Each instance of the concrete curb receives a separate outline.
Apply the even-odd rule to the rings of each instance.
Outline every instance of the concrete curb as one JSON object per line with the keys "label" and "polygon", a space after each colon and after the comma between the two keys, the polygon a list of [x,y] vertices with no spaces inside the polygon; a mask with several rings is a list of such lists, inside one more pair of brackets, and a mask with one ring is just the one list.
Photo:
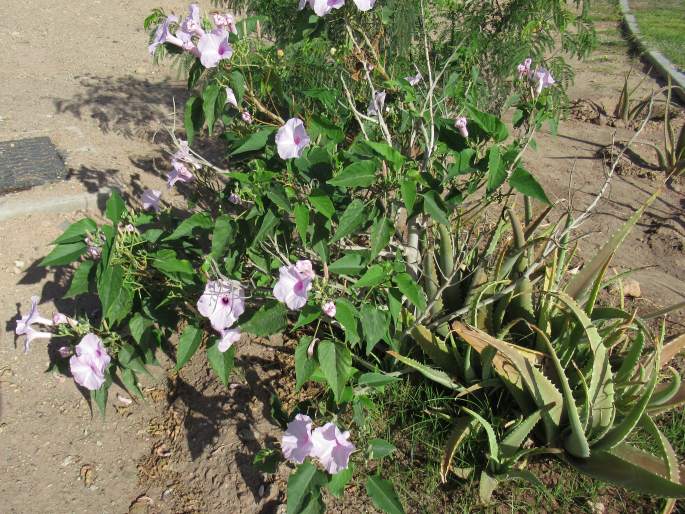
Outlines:
{"label": "concrete curb", "polygon": [[26,198],[20,195],[9,197],[0,198],[0,222],[13,218],[39,213],[67,213],[82,210],[99,210],[99,207],[109,195],[110,189],[102,189],[95,193],[82,193],[53,198],[47,201],[43,200],[39,202],[27,202]]}
{"label": "concrete curb", "polygon": [[619,0],[619,5],[620,9],[626,29],[634,42],[644,56],[658,71],[665,78],[671,77],[672,84],[674,85],[673,92],[679,97],[681,101],[685,102],[685,74],[681,72],[659,51],[647,45],[643,38],[635,17],[627,0]]}

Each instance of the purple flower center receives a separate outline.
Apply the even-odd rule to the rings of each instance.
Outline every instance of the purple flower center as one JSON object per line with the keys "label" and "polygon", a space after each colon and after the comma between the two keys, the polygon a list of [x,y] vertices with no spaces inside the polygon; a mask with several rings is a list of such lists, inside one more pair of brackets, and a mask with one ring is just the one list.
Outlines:
{"label": "purple flower center", "polygon": [[300,145],[301,141],[301,137],[297,135],[294,136],[294,141],[295,145]]}
{"label": "purple flower center", "polygon": [[221,299],[221,301],[224,306],[228,306],[229,305],[231,300],[230,299],[228,296],[223,296]]}
{"label": "purple flower center", "polygon": [[306,288],[305,281],[299,280],[295,283],[293,290],[297,295],[301,295],[306,292],[305,291]]}

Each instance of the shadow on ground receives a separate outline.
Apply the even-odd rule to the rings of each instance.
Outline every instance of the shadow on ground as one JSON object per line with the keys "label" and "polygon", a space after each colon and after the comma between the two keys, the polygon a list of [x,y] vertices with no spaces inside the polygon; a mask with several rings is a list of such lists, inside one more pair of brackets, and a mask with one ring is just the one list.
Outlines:
{"label": "shadow on ground", "polygon": [[165,507],[177,513],[192,506],[204,511],[215,511],[221,505],[234,512],[275,512],[282,499],[282,491],[253,464],[254,457],[261,448],[276,448],[280,430],[271,417],[271,399],[275,391],[273,385],[293,380],[292,371],[282,364],[281,356],[292,352],[281,345],[273,345],[263,341],[243,338],[238,348],[232,382],[228,388],[219,382],[210,370],[209,364],[200,351],[178,374],[168,374],[165,397],[160,402],[162,415],[151,422],[152,426],[164,428],[155,433],[157,437],[150,454],[139,461],[139,476],[147,494],[153,496],[173,484],[175,492],[167,498]]}
{"label": "shadow on ground", "polygon": [[93,118],[104,133],[114,132],[129,138],[137,137],[148,139],[155,136],[163,127],[172,125],[174,109],[181,112],[188,94],[183,84],[169,82],[155,83],[132,76],[122,77],[101,77],[87,75],[79,78],[83,92],[69,99],[54,99],[56,113],[69,113],[79,120]]}

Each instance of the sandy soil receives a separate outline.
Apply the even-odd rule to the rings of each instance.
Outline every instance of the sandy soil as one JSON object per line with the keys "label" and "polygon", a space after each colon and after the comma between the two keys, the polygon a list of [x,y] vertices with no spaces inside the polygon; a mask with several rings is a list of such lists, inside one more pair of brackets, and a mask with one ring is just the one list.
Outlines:
{"label": "sandy soil", "polygon": [[[269,396],[287,377],[269,366],[276,354],[287,360],[281,345],[264,341],[244,341],[237,359],[249,370],[228,391],[211,378],[202,359],[197,357],[177,376],[162,369],[155,370],[157,380],[147,383],[148,402],[126,407],[118,398],[116,386],[112,391],[106,419],[91,415],[89,405],[70,381],[45,372],[49,358],[44,343],[36,342],[27,355],[17,346],[12,335],[19,302],[24,309],[32,294],[41,295],[43,312],[74,307],[60,300],[64,280],[36,267],[49,242],[82,213],[66,215],[44,214],[2,222],[0,228],[0,318],[0,464],[2,511],[11,513],[124,512],[276,512],[285,497],[284,471],[268,480],[249,465],[256,449],[275,440],[279,430],[268,420]],[[159,0],[82,1],[4,0],[0,5],[0,63],[5,71],[0,92],[0,140],[48,134],[66,157],[70,183],[42,187],[20,194],[28,203],[75,190],[96,191],[104,185],[116,185],[136,197],[143,187],[163,186],[154,162],[162,155],[152,136],[169,121],[174,97],[180,105],[184,96],[183,86],[148,60],[141,20]],[[682,300],[685,289],[685,228],[683,184],[670,184],[644,217],[615,262],[616,268],[654,266],[637,274],[645,296],[637,305],[665,305]],[[616,138],[628,138],[630,131],[571,118],[561,124],[558,136],[540,134],[538,152],[525,160],[555,198],[568,198],[571,190],[574,210],[583,210],[603,181],[603,163],[597,152]],[[581,253],[588,257],[658,184],[649,172],[649,164],[642,163],[644,171],[627,166],[624,174],[617,175],[597,214],[585,227],[587,236],[580,241]],[[634,62],[619,48],[578,67],[577,85],[570,92],[572,98],[591,100],[612,111],[625,73]],[[657,127],[649,127],[644,137],[657,141]],[[180,13],[186,2],[164,2]],[[649,162],[655,158],[646,151],[642,157]],[[649,78],[643,88],[656,87]]]}

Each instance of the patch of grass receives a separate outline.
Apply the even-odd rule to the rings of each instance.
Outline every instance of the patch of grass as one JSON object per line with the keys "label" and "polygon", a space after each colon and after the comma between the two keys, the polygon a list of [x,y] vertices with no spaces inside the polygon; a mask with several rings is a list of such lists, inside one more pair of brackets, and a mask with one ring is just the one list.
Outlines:
{"label": "patch of grass", "polygon": [[[408,512],[424,513],[529,512],[577,512],[594,513],[604,508],[606,512],[656,512],[663,501],[613,487],[580,474],[554,458],[531,459],[527,468],[543,482],[547,489],[546,494],[526,483],[515,481],[501,483],[493,496],[493,504],[485,507],[479,503],[478,484],[476,478],[461,480],[452,473],[446,484],[441,483],[439,464],[455,418],[463,414],[454,398],[445,396],[444,390],[422,381],[411,383],[403,381],[387,387],[384,393],[374,396],[375,407],[368,415],[364,429],[359,432],[358,448],[365,452],[370,438],[383,438],[395,445],[397,449],[392,456],[381,461],[367,461],[365,471],[359,476],[380,471],[383,477],[392,481]],[[491,404],[476,395],[467,396],[470,407],[492,422],[496,432],[501,435],[507,421],[512,420],[511,401],[503,391],[503,395]],[[475,462],[483,462],[487,447],[485,435],[482,431],[468,438],[453,460],[453,468],[471,468]],[[685,446],[685,413],[662,426],[680,454],[684,453],[679,445]],[[679,435],[667,432],[671,426]],[[479,476],[480,470],[475,469],[474,477]]]}
{"label": "patch of grass", "polygon": [[594,23],[611,22],[620,22],[620,14],[617,7],[617,2],[614,0],[598,0],[591,3],[591,18]]}
{"label": "patch of grass", "polygon": [[678,67],[685,70],[685,2],[681,0],[642,0],[632,5],[638,24],[646,40],[657,48],[673,62]]}
{"label": "patch of grass", "polygon": [[591,5],[591,18],[596,27],[596,31],[598,43],[597,52],[625,51],[629,46],[621,34],[620,27],[621,16],[617,4],[616,0],[602,0],[600,1],[593,1]]}
{"label": "patch of grass", "polygon": [[[381,462],[383,476],[393,482],[405,505],[413,507],[409,511],[416,509],[420,512],[447,512],[448,503],[450,512],[469,512],[461,509],[461,499],[465,494],[457,494],[449,498],[442,489],[440,481],[439,464],[442,454],[442,448],[449,435],[451,424],[449,420],[450,413],[440,416],[429,414],[432,406],[443,408],[450,402],[438,389],[431,384],[422,381],[414,384],[402,381],[387,387],[385,391],[374,397],[376,408],[369,414],[365,428],[359,435],[360,448],[365,448],[371,438],[383,438],[395,445],[397,450],[392,457]],[[375,470],[377,463],[368,462],[369,471]]]}
{"label": "patch of grass", "polygon": [[682,457],[685,453],[685,410],[681,409],[678,409],[663,415],[657,419],[657,423],[677,454]]}

